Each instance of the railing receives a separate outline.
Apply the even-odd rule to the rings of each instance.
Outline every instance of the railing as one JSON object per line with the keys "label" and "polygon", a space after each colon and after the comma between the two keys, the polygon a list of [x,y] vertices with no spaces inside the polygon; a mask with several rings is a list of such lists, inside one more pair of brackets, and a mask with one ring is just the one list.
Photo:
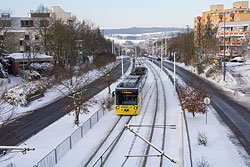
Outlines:
{"label": "railing", "polygon": [[105,109],[101,108],[94,114],[85,122],[68,137],[42,159],[37,163],[38,164],[33,166],[36,167],[52,167],[56,165],[59,161],[61,159],[62,159],[65,154],[70,151],[81,138],[99,121],[105,113]]}

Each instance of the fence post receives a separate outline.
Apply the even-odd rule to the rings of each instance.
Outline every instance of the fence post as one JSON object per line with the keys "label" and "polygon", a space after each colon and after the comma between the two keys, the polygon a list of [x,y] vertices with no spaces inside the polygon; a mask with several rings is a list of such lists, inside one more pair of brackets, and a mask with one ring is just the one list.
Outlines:
{"label": "fence post", "polygon": [[72,139],[70,135],[69,137],[70,139],[70,149],[72,149],[72,140],[71,142]]}
{"label": "fence post", "polygon": [[90,130],[91,128],[91,119],[92,117],[89,118],[90,122]]}
{"label": "fence post", "polygon": [[58,163],[57,158],[57,150],[55,149],[54,148],[55,152],[55,163],[57,164]]}
{"label": "fence post", "polygon": [[98,117],[99,113],[99,109],[97,112],[97,121],[99,121],[99,115]]}
{"label": "fence post", "polygon": [[83,126],[81,126],[81,139],[83,136]]}

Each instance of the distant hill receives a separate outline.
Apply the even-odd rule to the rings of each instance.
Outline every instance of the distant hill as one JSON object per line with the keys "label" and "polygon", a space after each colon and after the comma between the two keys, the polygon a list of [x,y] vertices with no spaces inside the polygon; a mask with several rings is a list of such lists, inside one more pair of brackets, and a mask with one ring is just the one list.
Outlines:
{"label": "distant hill", "polygon": [[131,28],[114,29],[102,29],[105,35],[114,34],[135,34],[152,33],[160,32],[173,31],[183,31],[186,29],[182,28],[169,27],[165,28],[156,27],[148,28],[141,28],[133,27]]}

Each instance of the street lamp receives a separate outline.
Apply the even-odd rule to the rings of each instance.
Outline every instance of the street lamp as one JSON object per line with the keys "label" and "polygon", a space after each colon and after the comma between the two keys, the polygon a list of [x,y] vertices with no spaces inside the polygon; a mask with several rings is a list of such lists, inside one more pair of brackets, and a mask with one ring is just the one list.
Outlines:
{"label": "street lamp", "polygon": [[226,63],[225,58],[225,19],[226,21],[225,15],[225,11],[224,13],[224,70],[223,73],[224,71],[223,76],[223,80],[225,81],[226,68],[226,64],[225,63]]}

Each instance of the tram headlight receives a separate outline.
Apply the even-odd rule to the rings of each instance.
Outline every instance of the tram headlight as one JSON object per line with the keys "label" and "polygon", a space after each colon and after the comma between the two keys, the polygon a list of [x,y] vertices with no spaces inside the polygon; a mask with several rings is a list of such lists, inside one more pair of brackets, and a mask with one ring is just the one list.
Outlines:
{"label": "tram headlight", "polygon": [[116,109],[119,109],[119,106],[116,106]]}
{"label": "tram headlight", "polygon": [[135,110],[139,108],[138,107],[134,107]]}

